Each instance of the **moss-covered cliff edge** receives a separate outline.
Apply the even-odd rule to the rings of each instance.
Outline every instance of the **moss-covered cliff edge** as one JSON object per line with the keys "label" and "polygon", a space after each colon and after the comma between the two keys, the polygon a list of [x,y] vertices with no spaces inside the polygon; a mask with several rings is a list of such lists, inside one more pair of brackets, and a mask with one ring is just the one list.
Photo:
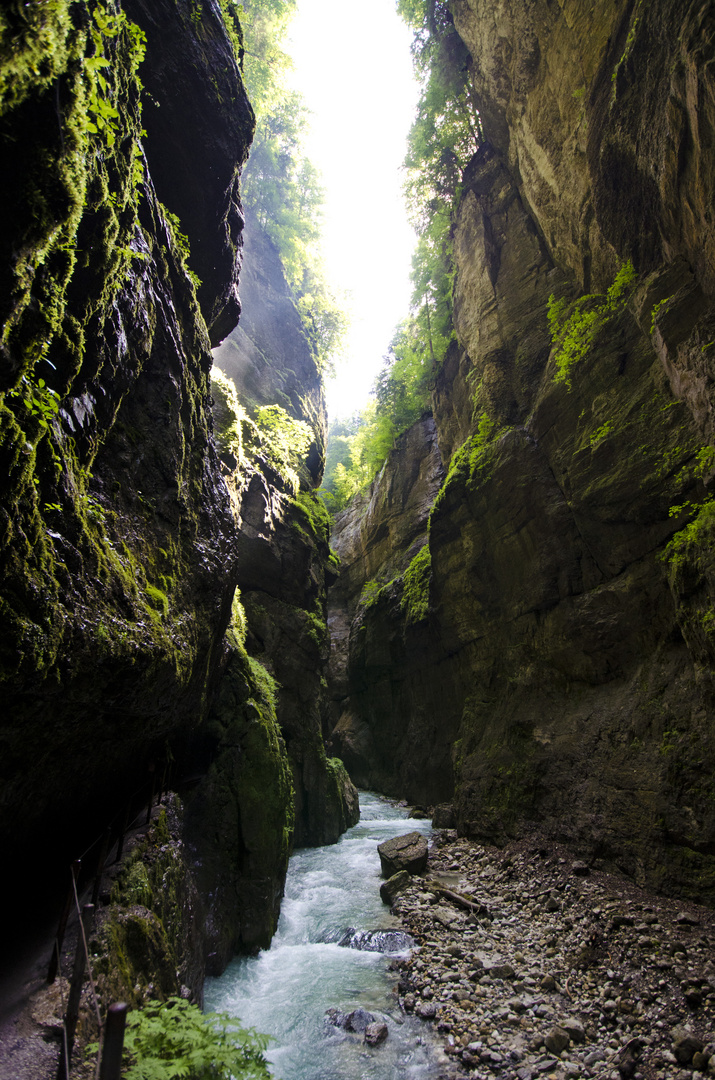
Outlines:
{"label": "moss-covered cliff edge", "polygon": [[[538,825],[652,886],[715,902],[712,654],[711,512],[707,494],[712,475],[712,221],[712,23],[699,6],[670,4],[522,4],[456,0],[450,6],[456,29],[472,54],[471,78],[485,138],[464,173],[453,231],[455,341],[438,371],[432,405],[447,476],[430,515],[428,603],[422,608],[421,640],[408,625],[405,606],[384,589],[352,628],[347,676],[353,725],[376,733],[399,727],[413,767],[408,779],[396,764],[383,786],[416,801],[438,799],[453,786],[457,825],[462,833],[494,839]],[[432,723],[415,728],[413,700],[384,697],[385,663],[397,654],[390,681],[420,688],[419,709]],[[448,748],[451,760],[435,777],[434,762]]]}

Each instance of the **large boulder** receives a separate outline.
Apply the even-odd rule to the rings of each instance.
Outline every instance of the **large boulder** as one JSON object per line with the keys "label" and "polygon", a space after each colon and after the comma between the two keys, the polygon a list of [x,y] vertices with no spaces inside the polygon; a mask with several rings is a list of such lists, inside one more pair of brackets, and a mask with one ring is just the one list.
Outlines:
{"label": "large boulder", "polygon": [[389,878],[401,871],[406,871],[411,874],[419,874],[426,868],[428,848],[426,838],[416,830],[407,834],[385,841],[378,846],[378,851],[380,858],[383,877]]}
{"label": "large boulder", "polygon": [[383,902],[391,906],[394,902],[397,896],[409,886],[410,882],[410,875],[406,870],[401,870],[380,885],[380,895]]}

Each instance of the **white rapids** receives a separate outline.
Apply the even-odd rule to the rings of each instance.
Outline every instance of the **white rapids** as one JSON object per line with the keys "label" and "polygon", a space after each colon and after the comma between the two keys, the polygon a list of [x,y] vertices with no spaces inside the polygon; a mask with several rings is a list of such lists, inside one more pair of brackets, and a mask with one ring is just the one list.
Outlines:
{"label": "white rapids", "polygon": [[[416,829],[428,836],[432,828],[428,821],[405,820],[407,811],[386,799],[369,793],[360,793],[361,821],[332,846],[300,850],[291,858],[279,926],[271,947],[254,958],[235,959],[221,977],[206,979],[204,1007],[238,1016],[243,1024],[273,1037],[267,1054],[273,1073],[282,1080],[419,1080],[436,1077],[443,1058],[426,1023],[401,1013],[394,990],[397,977],[386,970],[392,953],[338,945],[349,927],[358,931],[356,942],[371,938],[363,932],[388,929],[397,925],[379,896],[380,866],[377,843]],[[326,1009],[337,1008],[344,1013],[361,1007],[388,1023],[388,1040],[376,1048],[365,1045],[362,1035],[351,1034],[326,1022]]]}

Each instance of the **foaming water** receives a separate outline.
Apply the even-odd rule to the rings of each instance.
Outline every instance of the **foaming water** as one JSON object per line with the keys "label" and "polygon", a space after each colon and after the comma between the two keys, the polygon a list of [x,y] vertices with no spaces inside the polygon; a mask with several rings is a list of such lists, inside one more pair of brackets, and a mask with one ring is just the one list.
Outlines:
{"label": "foaming water", "polygon": [[[397,926],[379,897],[380,865],[376,844],[413,829],[428,835],[432,829],[428,821],[405,820],[407,811],[376,795],[360,793],[361,820],[334,845],[298,851],[291,859],[278,930],[270,949],[253,958],[234,960],[221,977],[208,979],[205,988],[206,1007],[238,1016],[244,1024],[274,1037],[268,1055],[274,1074],[284,1080],[426,1080],[437,1075],[439,1054],[424,1023],[400,1013],[393,990],[396,978],[386,970],[394,951],[386,953],[360,947],[365,933]],[[345,1013],[361,1007],[388,1023],[388,1041],[372,1049],[358,1036],[328,1024],[325,1014],[331,1006]],[[337,943],[351,939],[347,928],[357,931],[354,948]],[[386,936],[385,943],[392,949],[395,943]]]}

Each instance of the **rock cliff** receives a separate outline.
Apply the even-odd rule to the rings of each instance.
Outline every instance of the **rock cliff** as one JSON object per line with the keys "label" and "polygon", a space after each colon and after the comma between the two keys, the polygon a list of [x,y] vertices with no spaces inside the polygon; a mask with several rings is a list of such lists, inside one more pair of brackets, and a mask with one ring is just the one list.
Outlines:
{"label": "rock cliff", "polygon": [[450,751],[446,741],[436,744],[433,767],[428,770],[420,749],[416,760],[411,748],[433,740],[432,718],[423,708],[426,690],[418,673],[421,666],[431,681],[432,656],[420,608],[429,574],[429,563],[425,567],[428,515],[444,477],[433,417],[425,416],[398,438],[378,477],[335,521],[331,540],[341,561],[340,576],[329,592],[329,623],[331,634],[330,686],[333,699],[333,729],[331,743],[358,785],[395,795],[419,791],[419,798],[444,798],[451,793]]}
{"label": "rock cliff", "polygon": [[[327,761],[322,734],[329,728],[326,674],[329,654],[326,589],[336,576],[337,563],[329,545],[329,518],[315,490],[323,475],[326,416],[322,379],[313,347],[305,331],[277,250],[251,214],[247,218],[241,293],[243,309],[241,323],[214,353],[217,365],[231,378],[247,416],[246,460],[239,468],[237,511],[239,527],[238,580],[247,617],[249,651],[267,665],[278,684],[277,713],[292,768],[296,798],[295,846],[336,842],[342,830],[358,821],[357,794],[337,762]],[[266,407],[278,406],[292,419],[308,426],[310,443],[299,471],[299,488],[261,458],[260,446],[251,451],[250,422]]]}
{"label": "rock cliff", "polygon": [[[275,710],[286,716],[300,680],[285,673],[289,649],[274,665],[266,642],[262,663],[249,657],[245,613],[252,588],[267,589],[301,627],[291,644],[319,675],[319,656],[328,649],[313,624],[324,601],[324,569],[330,561],[326,523],[316,518],[311,493],[288,498],[260,450],[228,466],[219,460],[212,417],[211,348],[236,324],[243,225],[238,183],[255,125],[238,66],[240,27],[213,0],[112,4],[59,2],[12,7],[0,13],[0,135],[12,164],[0,181],[6,213],[0,226],[2,337],[0,341],[0,576],[2,715],[0,719],[0,841],[7,863],[28,867],[27,889],[65,878],[67,865],[111,823],[113,844],[124,820],[160,786],[176,785],[186,806],[186,836],[203,906],[202,946],[214,971],[236,951],[266,946],[275,927],[295,821],[291,765]],[[338,768],[327,765],[309,682],[293,710],[311,714],[300,729],[323,764],[298,787],[302,842],[338,837],[352,790]],[[304,475],[322,469],[322,391],[317,373],[311,397],[315,434]],[[89,870],[100,849],[91,846],[86,861]],[[305,789],[316,799],[307,813]]]}
{"label": "rock cliff", "polygon": [[[417,639],[394,585],[384,588],[352,627],[347,675],[352,727],[375,734],[388,724],[413,765],[409,777],[394,766],[379,784],[419,802],[453,795],[460,833],[495,840],[537,825],[651,886],[715,903],[712,584],[712,380],[713,298],[712,15],[696,3],[606,4],[452,0],[453,23],[472,55],[470,74],[484,132],[483,144],[465,171],[453,228],[455,338],[437,374],[433,405],[439,444],[448,472],[429,518],[430,576]],[[387,655],[398,660],[390,681],[418,689],[420,714],[430,720],[415,727],[414,694],[388,699],[381,692]]]}

